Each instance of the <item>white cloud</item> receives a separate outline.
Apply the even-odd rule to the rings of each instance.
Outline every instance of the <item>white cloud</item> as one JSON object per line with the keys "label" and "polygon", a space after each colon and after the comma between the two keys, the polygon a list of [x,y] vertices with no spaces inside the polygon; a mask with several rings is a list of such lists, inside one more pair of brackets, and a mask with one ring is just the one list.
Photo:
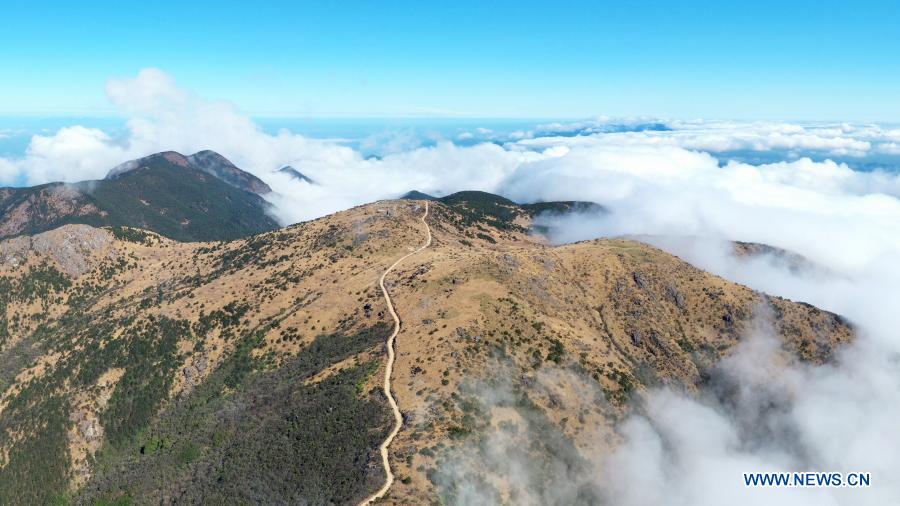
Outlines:
{"label": "white cloud", "polygon": [[[531,141],[532,145],[542,146],[548,143],[587,144],[607,143],[615,145],[630,144],[664,144],[716,153],[745,152],[765,153],[775,151],[798,157],[813,153],[829,156],[859,158],[873,152],[890,153],[889,144],[900,140],[900,129],[883,127],[879,125],[823,124],[800,124],[780,122],[749,122],[696,120],[692,121],[666,120],[648,118],[614,119],[601,117],[594,120],[568,123],[555,123],[538,126],[536,130],[546,133]],[[555,138],[554,133],[567,136]]]}
{"label": "white cloud", "polygon": [[[753,401],[737,408],[701,402],[665,391],[649,393],[647,415],[633,418],[623,429],[626,440],[600,475],[610,476],[614,504],[758,504],[885,504],[900,501],[900,487],[890,477],[900,471],[900,459],[885,449],[900,445],[900,434],[891,427],[900,414],[900,379],[895,362],[900,352],[900,317],[895,310],[900,304],[900,202],[897,198],[898,176],[885,173],[861,173],[832,162],[816,163],[807,159],[757,166],[731,162],[722,168],[706,155],[673,147],[621,146],[573,147],[571,159],[536,162],[517,171],[504,186],[513,194],[559,198],[566,189],[576,198],[597,199],[612,209],[612,214],[557,218],[553,224],[561,241],[632,234],[650,234],[656,244],[705,269],[766,292],[806,301],[849,317],[859,328],[859,341],[840,353],[836,365],[772,369],[765,375],[756,374],[771,359],[755,350],[741,350],[725,367],[744,388],[770,397],[780,395],[781,409]],[[748,491],[742,487],[741,472],[773,470],[871,471],[878,484],[867,490],[817,490]],[[749,240],[795,250],[826,268],[812,273],[796,273],[770,258],[742,262],[732,257],[727,240]],[[793,439],[790,444],[762,445],[740,427],[749,419],[785,428]]]}
{"label": "white cloud", "polygon": [[900,155],[900,143],[894,142],[889,142],[879,146],[879,152],[892,155]]}
{"label": "white cloud", "polygon": [[[22,178],[29,184],[101,178],[113,167],[124,161],[167,149],[189,154],[206,148],[218,151],[242,168],[270,183],[278,194],[271,197],[278,206],[282,220],[286,223],[315,217],[376,199],[395,197],[413,188],[440,193],[465,189],[491,190],[507,174],[522,162],[542,158],[538,153],[510,151],[492,144],[481,144],[464,149],[444,140],[433,146],[421,147],[421,140],[409,133],[399,132],[383,138],[370,138],[366,142],[379,144],[385,154],[382,159],[366,158],[358,151],[334,142],[312,139],[283,130],[274,135],[268,134],[229,103],[209,101],[179,88],[172,77],[158,69],[145,69],[134,78],[112,79],[107,86],[107,93],[112,103],[128,118],[126,132],[121,138],[112,138],[101,130],[77,126],[64,128],[51,135],[36,135],[32,139],[25,157],[21,159],[0,159],[0,175],[7,183]],[[314,186],[274,175],[272,170],[288,163],[320,183]]]}
{"label": "white cloud", "polygon": [[[107,86],[107,95],[120,112],[128,117],[126,133],[120,138],[113,138],[101,130],[77,126],[64,128],[50,135],[34,135],[23,159],[6,159],[4,164],[31,185],[57,180],[66,182],[103,177],[109,169],[124,161],[160,151],[171,150],[189,153],[204,149],[212,149],[220,152],[240,166],[263,177],[286,161],[300,158],[338,160],[359,157],[355,152],[338,144],[313,140],[284,131],[274,135],[267,134],[250,119],[225,102],[208,101],[179,88],[172,77],[158,69],[144,69],[136,77],[110,80]],[[16,179],[8,176],[4,180]]]}
{"label": "white cloud", "polygon": [[144,115],[157,116],[174,113],[180,114],[181,110],[197,102],[197,99],[184,90],[178,87],[172,76],[156,68],[148,68],[140,71],[136,77],[112,79],[107,83],[106,90],[107,95],[111,102],[123,113],[136,116]]}

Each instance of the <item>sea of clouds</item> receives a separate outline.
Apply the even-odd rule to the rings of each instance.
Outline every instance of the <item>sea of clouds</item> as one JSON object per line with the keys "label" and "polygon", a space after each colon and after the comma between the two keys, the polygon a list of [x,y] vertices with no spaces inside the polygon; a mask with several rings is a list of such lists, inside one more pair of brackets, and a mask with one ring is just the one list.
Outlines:
{"label": "sea of clouds", "polygon": [[[597,479],[613,504],[882,504],[900,504],[900,333],[900,128],[880,125],[596,118],[579,122],[535,125],[533,129],[501,132],[477,128],[423,147],[405,140],[379,156],[368,156],[339,142],[304,137],[286,130],[271,135],[229,103],[206,100],[182,88],[165,72],[146,68],[135,77],[111,80],[106,88],[110,100],[128,120],[124,135],[113,135],[100,129],[72,125],[49,135],[34,135],[23,157],[0,159],[0,183],[22,181],[31,184],[101,178],[122,161],[169,149],[187,154],[211,148],[269,183],[275,191],[269,198],[283,224],[306,220],[377,199],[394,198],[412,189],[439,195],[471,189],[498,193],[518,201],[583,200],[601,203],[611,212],[552,218],[553,240],[560,243],[607,236],[638,235],[702,268],[768,293],[804,301],[841,314],[858,326],[859,341],[838,353],[835,363],[819,367],[773,368],[776,345],[764,321],[723,367],[742,393],[735,404],[724,405],[712,396],[693,399],[664,390],[647,393],[646,414],[632,417],[620,427],[626,442],[597,469]],[[870,489],[816,489],[760,490],[744,489],[741,472],[771,470],[867,471],[874,474]],[[763,243],[796,252],[821,268],[810,271],[793,271],[773,258],[735,259],[728,244],[735,240]],[[318,183],[300,182],[272,171],[287,163]],[[748,420],[771,431],[749,430]]]}

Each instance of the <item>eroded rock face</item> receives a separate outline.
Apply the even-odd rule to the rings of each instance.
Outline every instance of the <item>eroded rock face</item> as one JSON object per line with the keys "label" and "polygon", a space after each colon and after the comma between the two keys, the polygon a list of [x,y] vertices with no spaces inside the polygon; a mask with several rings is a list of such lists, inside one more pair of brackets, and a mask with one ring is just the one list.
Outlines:
{"label": "eroded rock face", "polygon": [[97,261],[103,258],[115,258],[118,254],[113,246],[114,239],[111,233],[105,230],[85,225],[67,225],[57,229],[39,234],[31,237],[23,236],[10,239],[0,242],[0,266],[15,268],[25,263],[34,255],[47,257],[53,260],[63,272],[73,277],[77,277],[91,270]]}
{"label": "eroded rock face", "polygon": [[182,368],[182,380],[180,385],[176,385],[176,390],[181,389],[179,394],[182,398],[188,395],[206,378],[210,371],[210,359],[205,355],[202,355],[192,358],[188,364]]}
{"label": "eroded rock face", "polygon": [[28,253],[31,249],[31,238],[23,236],[17,237],[0,242],[0,265],[15,268],[25,263],[28,257]]}

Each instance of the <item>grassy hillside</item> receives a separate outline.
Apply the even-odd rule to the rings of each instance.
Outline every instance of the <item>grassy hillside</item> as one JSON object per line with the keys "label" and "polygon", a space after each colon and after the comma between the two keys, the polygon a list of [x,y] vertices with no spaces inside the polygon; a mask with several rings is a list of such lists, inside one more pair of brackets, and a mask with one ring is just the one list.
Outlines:
{"label": "grassy hillside", "polygon": [[[379,486],[384,475],[377,449],[391,422],[382,392],[384,340],[392,325],[376,283],[382,271],[423,240],[420,201],[389,201],[362,206],[310,222],[230,242],[180,243],[150,232],[126,228],[96,229],[72,226],[26,239],[0,241],[0,431],[0,504],[135,504],[190,503],[341,504],[355,502]],[[633,409],[643,390],[664,383],[692,393],[742,338],[765,307],[788,360],[828,361],[838,345],[852,338],[852,329],[840,317],[809,306],[767,296],[695,269],[676,258],[641,243],[617,240],[595,241],[551,248],[530,237],[528,215],[506,200],[470,192],[431,206],[432,246],[399,266],[387,281],[404,326],[397,340],[393,388],[405,421],[389,455],[397,480],[389,492],[392,503],[421,504],[458,497],[473,483],[501,500],[512,501],[502,465],[484,454],[496,440],[507,442],[502,454],[532,463],[521,470],[548,489],[564,479],[572,481],[570,502],[593,503],[599,496],[582,477],[591,475],[590,459],[615,444],[615,424]]]}
{"label": "grassy hillside", "polygon": [[486,192],[476,191],[463,191],[439,198],[413,190],[400,198],[408,200],[423,200],[436,201],[444,204],[443,219],[450,220],[461,226],[469,236],[484,239],[490,237],[495,239],[487,229],[495,229],[504,233],[506,238],[515,238],[509,232],[524,232],[531,231],[539,233],[547,233],[547,228],[529,223],[539,215],[550,214],[560,215],[575,212],[601,213],[606,211],[603,206],[590,202],[568,201],[559,201],[518,204],[504,197]]}

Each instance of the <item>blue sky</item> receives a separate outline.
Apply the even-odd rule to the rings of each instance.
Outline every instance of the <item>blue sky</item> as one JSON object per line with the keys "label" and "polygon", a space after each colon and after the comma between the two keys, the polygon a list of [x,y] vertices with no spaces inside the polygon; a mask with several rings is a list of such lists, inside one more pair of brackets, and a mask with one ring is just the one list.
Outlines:
{"label": "blue sky", "polygon": [[897,121],[900,116],[900,32],[895,25],[900,16],[898,2],[695,2],[488,2],[190,2],[140,2],[124,8],[120,2],[81,1],[50,6],[4,4],[0,18],[0,114],[111,114],[103,87],[109,77],[134,75],[140,68],[157,67],[175,76],[180,85],[211,98],[227,99],[254,116],[433,116],[561,118],[597,115],[816,120]]}

